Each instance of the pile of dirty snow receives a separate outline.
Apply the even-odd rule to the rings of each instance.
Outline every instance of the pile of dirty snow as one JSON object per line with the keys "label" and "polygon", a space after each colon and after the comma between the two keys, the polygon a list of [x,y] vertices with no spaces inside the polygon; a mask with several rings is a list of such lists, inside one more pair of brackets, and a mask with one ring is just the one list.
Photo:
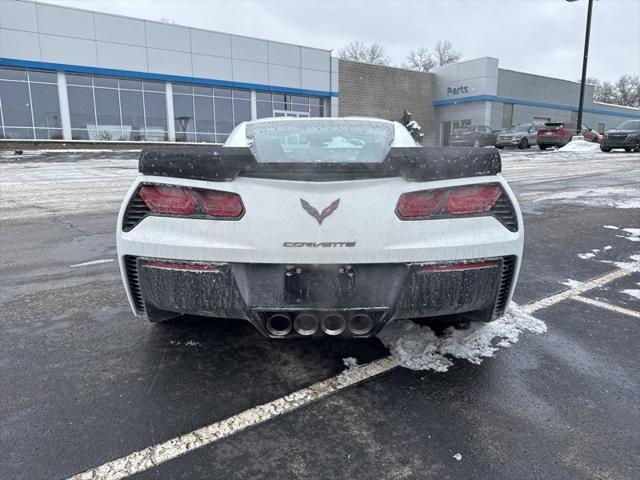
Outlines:
{"label": "pile of dirty snow", "polygon": [[559,152],[569,152],[592,153],[600,153],[600,145],[597,143],[589,142],[584,140],[583,137],[573,137],[571,141],[566,145],[562,147],[557,150]]}
{"label": "pile of dirty snow", "polygon": [[534,317],[522,307],[512,303],[508,312],[500,318],[490,323],[472,323],[465,329],[448,328],[442,335],[437,336],[431,328],[419,325],[411,320],[399,320],[389,324],[378,336],[401,366],[415,370],[432,370],[445,373],[453,364],[449,357],[464,359],[478,365],[487,357],[493,357],[499,347],[507,347],[517,342],[520,333],[527,331],[538,334],[546,332],[547,328],[544,322]]}

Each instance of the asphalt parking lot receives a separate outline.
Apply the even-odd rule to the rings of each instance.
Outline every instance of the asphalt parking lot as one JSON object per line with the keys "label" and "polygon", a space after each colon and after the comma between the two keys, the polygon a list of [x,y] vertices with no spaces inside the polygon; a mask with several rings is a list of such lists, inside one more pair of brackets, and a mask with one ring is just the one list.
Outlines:
{"label": "asphalt parking lot", "polygon": [[[546,334],[522,333],[518,342],[477,364],[456,358],[448,372],[416,371],[397,366],[379,339],[348,341],[338,339],[269,341],[243,322],[195,318],[153,325],[134,317],[128,306],[115,259],[115,222],[120,201],[136,172],[137,152],[27,152],[23,155],[0,154],[0,479],[63,479],[86,471],[82,478],[191,479],[231,478],[540,479],[637,479],[640,469],[640,153],[583,154],[532,151],[502,151],[504,173],[518,196],[525,216],[525,256],[514,301],[546,324]],[[351,357],[364,367],[346,369],[344,359]]]}

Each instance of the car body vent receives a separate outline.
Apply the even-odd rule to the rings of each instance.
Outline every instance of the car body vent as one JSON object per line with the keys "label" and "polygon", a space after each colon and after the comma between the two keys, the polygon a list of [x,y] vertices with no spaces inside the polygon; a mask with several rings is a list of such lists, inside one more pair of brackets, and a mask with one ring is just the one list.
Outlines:
{"label": "car body vent", "polygon": [[506,304],[512,284],[515,267],[516,257],[514,256],[503,257],[502,265],[501,280],[494,310],[493,318],[496,318],[504,314]]}
{"label": "car body vent", "polygon": [[136,312],[141,315],[145,313],[144,301],[141,294],[138,275],[138,259],[134,256],[125,256],[125,267],[129,288],[136,308]]}
{"label": "car body vent", "polygon": [[515,210],[508,197],[504,192],[502,194],[490,211],[490,213],[496,218],[510,231],[514,232],[518,231],[518,222]]}
{"label": "car body vent", "polygon": [[150,210],[139,195],[139,189],[131,199],[128,205],[124,215],[122,227],[123,231],[127,232],[133,229],[146,215],[150,213]]}

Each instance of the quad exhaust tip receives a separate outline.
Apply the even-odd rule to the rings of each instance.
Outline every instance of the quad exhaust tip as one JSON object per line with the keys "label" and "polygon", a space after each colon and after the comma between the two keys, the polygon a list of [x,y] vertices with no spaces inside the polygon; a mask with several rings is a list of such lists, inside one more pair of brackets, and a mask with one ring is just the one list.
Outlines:
{"label": "quad exhaust tip", "polygon": [[294,322],[293,327],[296,332],[301,335],[307,336],[315,334],[318,330],[320,322],[316,316],[312,314],[300,314],[295,318]]}
{"label": "quad exhaust tip", "polygon": [[364,335],[369,333],[373,328],[374,324],[373,320],[369,315],[363,314],[355,314],[349,318],[348,323],[348,328],[351,333],[355,335]]}
{"label": "quad exhaust tip", "polygon": [[268,317],[265,324],[267,331],[271,334],[275,336],[284,336],[290,333],[292,329],[292,323],[289,314],[281,313],[277,314],[273,314]]}
{"label": "quad exhaust tip", "polygon": [[324,316],[321,322],[321,328],[324,333],[333,336],[342,334],[345,330],[346,326],[346,322],[345,318],[341,315],[337,314],[329,314]]}

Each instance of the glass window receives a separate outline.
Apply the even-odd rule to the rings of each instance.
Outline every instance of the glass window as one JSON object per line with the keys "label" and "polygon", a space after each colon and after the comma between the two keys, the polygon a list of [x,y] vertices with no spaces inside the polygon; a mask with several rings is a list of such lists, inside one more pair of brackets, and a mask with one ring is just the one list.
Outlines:
{"label": "glass window", "polygon": [[[29,84],[25,82],[18,82],[1,80],[0,83],[0,102],[2,103],[4,122],[6,126],[13,127],[32,127],[31,106],[29,95]],[[16,137],[7,137],[11,139]]]}
{"label": "glass window", "polygon": [[231,132],[233,128],[233,108],[231,99],[223,98],[214,98],[215,110],[215,116],[216,134],[227,134]]}
{"label": "glass window", "polygon": [[75,85],[92,86],[92,77],[85,75],[71,74],[67,73],[66,75],[67,85]]}
{"label": "glass window", "polygon": [[138,90],[142,90],[142,81],[138,80],[126,79],[120,79],[119,81],[119,85],[120,89]]}
{"label": "glass window", "polygon": [[95,91],[96,116],[98,125],[120,125],[121,123],[118,91],[112,89],[96,88]]}
{"label": "glass window", "polygon": [[231,89],[227,88],[221,88],[218,87],[214,88],[214,95],[218,97],[223,97],[230,98],[231,96]]}
{"label": "glass window", "polygon": [[144,103],[147,131],[151,128],[166,130],[167,126],[166,115],[165,94],[163,93],[144,92]]}
{"label": "glass window", "polygon": [[251,95],[249,90],[233,90],[233,98],[236,99],[243,99],[250,100]]}
{"label": "glass window", "polygon": [[266,101],[271,102],[272,100],[272,95],[271,93],[263,92],[256,92],[256,100],[259,101]]}
{"label": "glass window", "polygon": [[289,110],[300,112],[309,112],[309,106],[307,105],[295,104],[291,104]]}
{"label": "glass window", "polygon": [[145,91],[149,91],[164,92],[165,90],[165,85],[163,82],[151,81],[144,81],[144,89]]}
{"label": "glass window", "polygon": [[193,137],[192,133],[195,132],[194,119],[193,96],[189,95],[181,95],[177,94],[173,96],[174,112],[174,121],[176,136],[176,141],[193,141]]}
{"label": "glass window", "polygon": [[211,133],[196,133],[196,142],[211,143],[215,143],[215,135]]}
{"label": "glass window", "polygon": [[195,120],[197,132],[206,133],[215,133],[214,126],[214,114],[213,101],[212,97],[194,96],[195,110]]}
{"label": "glass window", "polygon": [[318,107],[322,105],[322,99],[317,97],[309,97],[309,103],[312,107],[316,106]]}
{"label": "glass window", "polygon": [[35,139],[45,139],[62,140],[63,138],[61,129],[53,129],[35,128]]}
{"label": "glass window", "polygon": [[194,93],[197,95],[202,95],[213,96],[213,89],[212,87],[204,86],[194,86]]}
{"label": "glass window", "polygon": [[234,99],[233,102],[234,126],[236,126],[243,121],[247,121],[251,120],[251,104],[249,100],[244,100]]}
{"label": "glass window", "polygon": [[94,86],[98,87],[102,87],[117,88],[118,86],[118,81],[116,78],[99,76],[94,76],[93,79]]}
{"label": "glass window", "polygon": [[57,85],[51,84],[33,83],[31,86],[31,95],[33,106],[33,114],[35,127],[59,128],[61,127],[59,103]]}
{"label": "glass window", "polygon": [[27,81],[27,70],[21,69],[0,68],[0,79],[14,80],[18,80]]}
{"label": "glass window", "polygon": [[290,95],[292,96],[288,96],[288,99],[290,103],[295,104],[299,104],[308,106],[309,104],[309,98],[307,97]]}
{"label": "glass window", "polygon": [[311,118],[312,117],[321,117],[323,116],[323,112],[321,107],[319,106],[311,106],[309,110]]}
{"label": "glass window", "polygon": [[273,110],[271,102],[256,102],[257,110],[257,118],[263,118],[272,117],[273,115]]}
{"label": "glass window", "polygon": [[43,71],[39,71],[29,70],[29,80],[32,82],[57,83],[57,76],[55,72]]}
{"label": "glass window", "polygon": [[174,83],[172,89],[173,89],[173,93],[192,94],[193,93],[193,89],[191,85]]}
{"label": "glass window", "polygon": [[143,136],[141,132],[143,132],[145,127],[144,117],[143,96],[142,91],[132,91],[122,90],[120,93],[120,99],[122,114],[122,125],[123,135],[127,137],[131,140],[142,140]]}
{"label": "glass window", "polygon": [[89,140],[89,135],[87,130],[85,129],[72,129],[72,139],[75,140]]}
{"label": "glass window", "polygon": [[5,126],[4,131],[5,138],[10,139],[34,139],[34,133],[33,128],[13,128]]}
{"label": "glass window", "polygon": [[80,128],[85,129],[90,124],[95,124],[95,119],[93,95],[93,91],[91,88],[81,87],[68,87],[69,107],[70,107],[71,127],[74,128]]}
{"label": "glass window", "polygon": [[334,122],[293,120],[285,123],[273,120],[248,124],[246,134],[251,141],[251,148],[258,162],[270,163],[275,162],[318,163],[380,163],[385,159],[394,137],[394,128],[392,124],[375,121],[360,121],[338,120]]}

